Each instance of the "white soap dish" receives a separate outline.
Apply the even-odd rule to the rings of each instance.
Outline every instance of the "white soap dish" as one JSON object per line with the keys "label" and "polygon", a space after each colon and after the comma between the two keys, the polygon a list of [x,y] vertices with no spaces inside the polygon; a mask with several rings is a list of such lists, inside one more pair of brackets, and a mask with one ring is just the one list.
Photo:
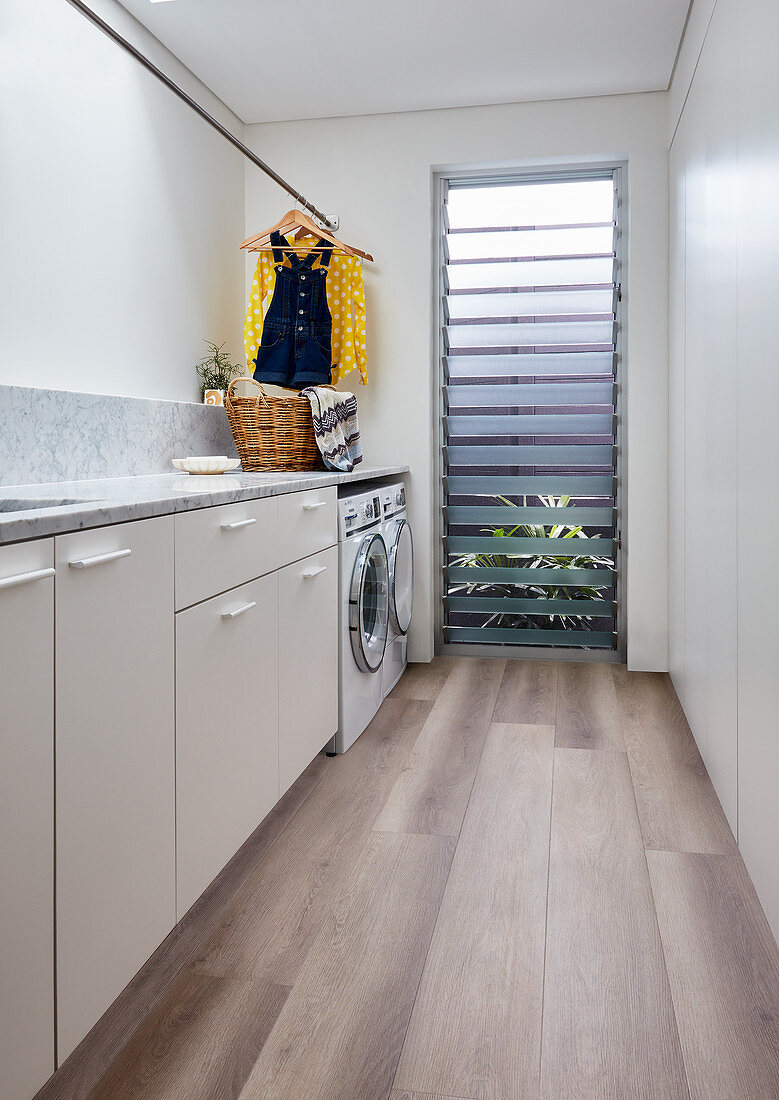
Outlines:
{"label": "white soap dish", "polygon": [[236,458],[229,458],[225,456],[205,456],[203,457],[190,457],[172,460],[174,467],[180,471],[195,475],[218,475],[234,470],[239,466],[240,460]]}

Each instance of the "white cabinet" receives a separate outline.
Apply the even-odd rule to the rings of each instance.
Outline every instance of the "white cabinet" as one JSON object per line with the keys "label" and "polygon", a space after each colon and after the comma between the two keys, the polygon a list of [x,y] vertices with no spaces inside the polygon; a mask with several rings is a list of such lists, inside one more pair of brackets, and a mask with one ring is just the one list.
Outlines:
{"label": "white cabinet", "polygon": [[282,795],[334,734],[338,723],[338,548],[334,546],[279,570],[279,790]]}
{"label": "white cabinet", "polygon": [[173,517],[163,517],[56,537],[56,876],[58,1060],[66,1058],[175,924]]}
{"label": "white cabinet", "polygon": [[0,839],[0,1039],[1,1093],[6,1100],[30,1100],[54,1070],[53,879],[53,627],[54,621],[53,540],[0,547]]}
{"label": "white cabinet", "polygon": [[278,660],[277,656],[278,576],[275,572],[179,613],[176,618],[177,913],[179,920],[278,800]]}
{"label": "white cabinet", "polygon": [[89,530],[0,548],[0,988],[0,1093],[11,1100],[28,1100],[89,1031],[198,897],[336,731],[338,706],[338,565],[336,492],[332,487]]}

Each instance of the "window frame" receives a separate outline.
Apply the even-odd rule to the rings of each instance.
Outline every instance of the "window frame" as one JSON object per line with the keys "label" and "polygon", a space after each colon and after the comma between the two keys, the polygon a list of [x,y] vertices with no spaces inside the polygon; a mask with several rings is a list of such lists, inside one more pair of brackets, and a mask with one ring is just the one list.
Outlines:
{"label": "window frame", "polygon": [[[628,648],[626,592],[628,563],[626,499],[628,465],[626,411],[629,380],[627,327],[629,296],[629,226],[628,161],[617,158],[581,157],[539,162],[524,162],[511,166],[502,165],[436,166],[431,173],[432,212],[432,330],[431,335],[433,520],[433,618],[435,655],[498,657],[506,659],[626,663]],[[446,556],[444,550],[444,381],[444,293],[442,277],[443,208],[450,183],[505,184],[568,178],[577,179],[606,172],[613,174],[615,201],[619,214],[616,251],[618,291],[616,308],[615,437],[617,468],[615,504],[616,526],[615,582],[617,646],[612,650],[560,646],[546,647],[484,643],[454,643],[445,640],[443,607],[446,588]]]}

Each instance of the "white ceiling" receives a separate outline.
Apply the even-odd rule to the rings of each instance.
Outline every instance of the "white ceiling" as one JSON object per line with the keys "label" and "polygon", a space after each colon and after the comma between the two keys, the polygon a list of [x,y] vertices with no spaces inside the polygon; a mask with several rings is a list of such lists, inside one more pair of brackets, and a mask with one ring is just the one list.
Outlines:
{"label": "white ceiling", "polygon": [[246,123],[666,89],[687,15],[687,0],[485,0],[188,0],[121,0],[126,7]]}

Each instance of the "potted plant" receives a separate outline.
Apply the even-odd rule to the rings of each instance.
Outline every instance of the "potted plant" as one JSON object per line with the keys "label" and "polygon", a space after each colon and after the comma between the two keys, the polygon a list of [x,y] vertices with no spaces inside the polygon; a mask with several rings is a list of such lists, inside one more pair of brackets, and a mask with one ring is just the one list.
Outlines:
{"label": "potted plant", "polygon": [[[205,340],[209,352],[196,364],[196,370],[201,382],[200,387],[201,401],[214,404],[223,404],[225,392],[231,381],[244,373],[243,368],[231,363],[228,353],[223,351],[224,343],[219,346],[210,341]],[[205,393],[210,390],[221,394],[221,401],[207,401]]]}

